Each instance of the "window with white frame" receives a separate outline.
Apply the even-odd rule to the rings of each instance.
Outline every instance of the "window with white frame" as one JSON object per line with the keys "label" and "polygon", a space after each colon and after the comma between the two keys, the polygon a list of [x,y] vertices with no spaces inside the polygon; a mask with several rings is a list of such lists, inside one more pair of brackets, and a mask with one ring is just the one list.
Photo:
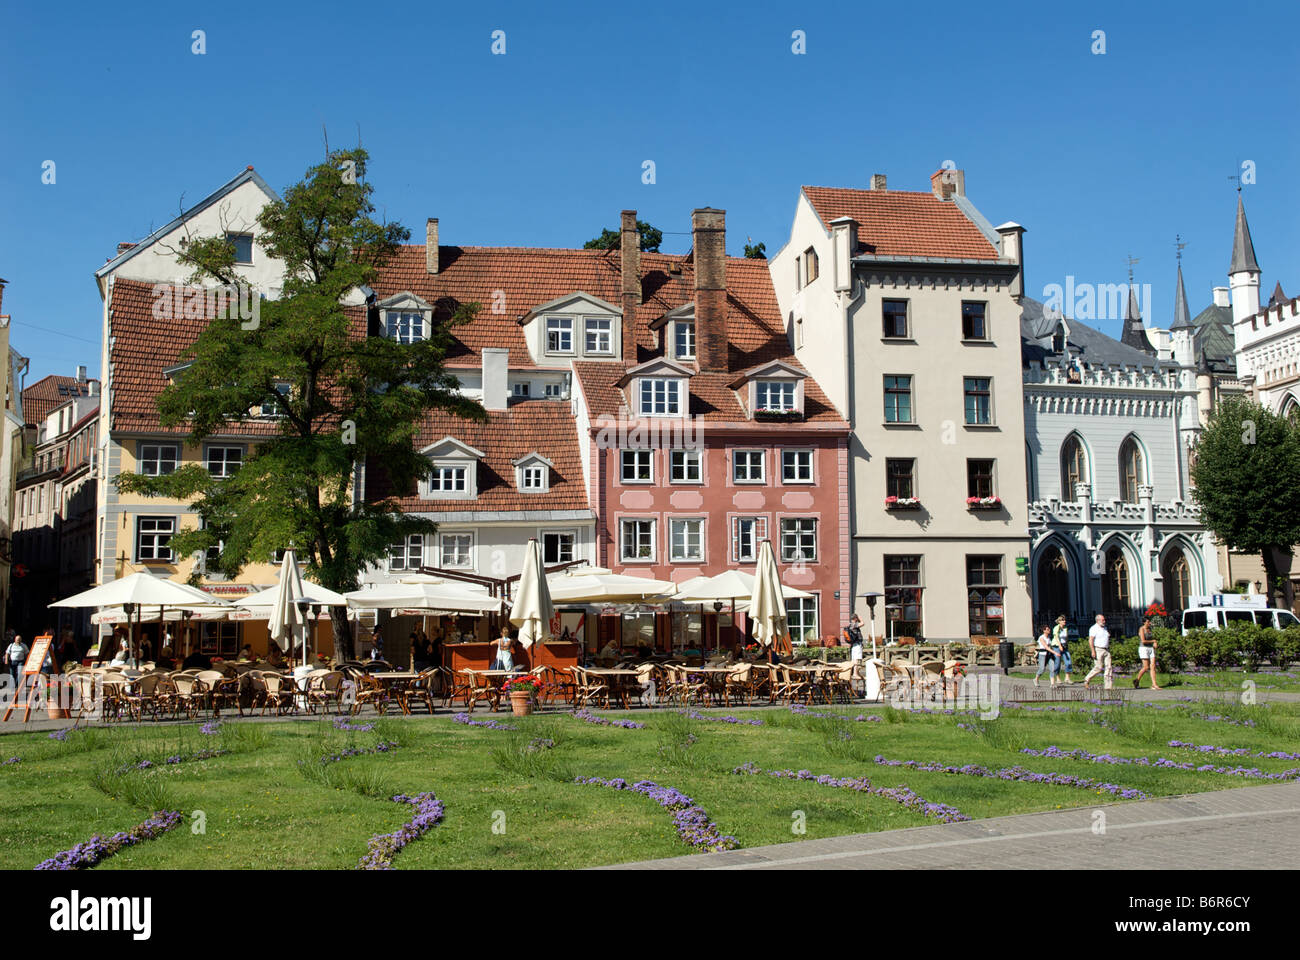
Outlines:
{"label": "window with white frame", "polygon": [[548,317],[546,320],[547,352],[568,354],[573,352],[573,319],[569,317]]}
{"label": "window with white frame", "polygon": [[672,519],[670,523],[670,559],[675,562],[702,561],[704,557],[704,542],[703,537],[704,523],[703,519]]}
{"label": "window with white frame", "polygon": [[765,452],[761,450],[734,450],[733,455],[733,483],[763,483],[765,479]]}
{"label": "window with white frame", "polygon": [[162,562],[169,563],[173,561],[173,553],[168,543],[176,531],[176,519],[172,517],[142,517],[137,520],[137,547],[136,554],[137,562]]}
{"label": "window with white frame", "polygon": [[621,455],[621,480],[625,483],[653,483],[653,450],[622,450]]}
{"label": "window with white frame", "polygon": [[786,600],[787,614],[787,626],[792,640],[802,640],[807,641],[815,639],[819,635],[818,620],[818,598],[814,596],[805,598],[791,598]]}
{"label": "window with white frame", "polygon": [[794,381],[788,380],[759,380],[755,386],[756,409],[763,411],[789,412],[796,409],[796,385]]}
{"label": "window with white frame", "polygon": [[767,521],[765,517],[746,516],[748,517],[734,517],[732,521],[732,559],[738,562],[752,562],[757,560],[758,545],[767,535]]}
{"label": "window with white frame", "polygon": [[138,465],[139,473],[145,476],[159,476],[171,474],[176,470],[179,458],[179,446],[172,444],[141,443],[138,449]]}
{"label": "window with white frame", "polygon": [[244,450],[243,446],[229,446],[209,445],[205,451],[205,466],[213,478],[226,478],[232,476],[241,467]]}
{"label": "window with white frame", "polygon": [[548,565],[553,564],[573,562],[576,558],[576,534],[572,531],[555,531],[553,532],[544,532],[542,536],[543,556],[543,562]]}
{"label": "window with white frame", "polygon": [[780,523],[781,558],[782,562],[814,562],[817,558],[817,522],[816,518],[783,518]]}
{"label": "window with white frame", "polygon": [[813,479],[813,452],[809,450],[788,450],[781,450],[782,470],[782,483],[811,483]]}
{"label": "window with white frame", "polygon": [[520,489],[525,491],[538,492],[545,491],[548,487],[546,480],[547,468],[543,465],[538,464],[525,466],[520,469]]}
{"label": "window with white frame", "polygon": [[473,543],[473,535],[468,533],[440,534],[439,552],[440,556],[440,566],[450,568],[466,568],[471,566],[471,554]]}
{"label": "window with white frame", "polygon": [[277,381],[272,385],[277,397],[269,399],[261,405],[260,416],[263,418],[280,418],[285,416],[285,402],[291,396],[292,385],[286,381]]}
{"label": "window with white frame", "polygon": [[409,344],[423,341],[426,337],[424,313],[420,311],[388,310],[385,314],[385,331],[387,338],[391,339],[403,344]]}
{"label": "window with white frame", "polygon": [[390,571],[411,571],[418,570],[423,564],[424,536],[420,534],[413,534],[390,547],[388,567]]}
{"label": "window with white frame", "polygon": [[697,483],[701,481],[701,451],[697,449],[675,449],[670,451],[670,481],[674,483]]}
{"label": "window with white frame", "polygon": [[620,523],[620,558],[623,562],[654,560],[654,535],[655,521],[651,519],[622,519]]}
{"label": "window with white frame", "polygon": [[639,411],[641,415],[666,416],[681,414],[681,379],[675,378],[642,377],[640,381],[639,398]]}
{"label": "window with white frame", "polygon": [[612,340],[612,323],[610,319],[600,318],[587,318],[584,322],[585,344],[585,354],[609,354],[613,353]]}
{"label": "window with white frame", "polygon": [[516,381],[512,386],[512,395],[517,398],[528,398],[530,395],[530,381]]}
{"label": "window with white frame", "polygon": [[468,488],[467,479],[468,468],[464,466],[444,465],[438,465],[432,470],[429,480],[429,484],[431,492],[466,492]]}
{"label": "window with white frame", "polygon": [[548,382],[544,384],[544,397],[551,399],[563,399],[563,383]]}
{"label": "window with white frame", "polygon": [[674,355],[676,359],[685,360],[693,360],[696,356],[696,324],[692,321],[675,321],[674,326]]}

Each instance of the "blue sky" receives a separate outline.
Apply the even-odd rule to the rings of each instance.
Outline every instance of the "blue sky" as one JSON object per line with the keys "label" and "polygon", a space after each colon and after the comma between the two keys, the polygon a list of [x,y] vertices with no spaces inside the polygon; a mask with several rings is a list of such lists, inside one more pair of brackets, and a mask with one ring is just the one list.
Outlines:
{"label": "blue sky", "polygon": [[[75,4],[9,9],[0,38],[0,267],[15,348],[32,359],[29,379],[98,364],[100,303],[91,275],[123,240],[137,240],[251,164],[279,190],[322,154],[322,125],[335,145],[365,144],[381,212],[421,233],[425,217],[438,216],[444,243],[578,247],[630,206],[665,232],[665,252],[685,252],[691,208],[709,205],[728,209],[728,251],[739,256],[747,236],[775,251],[785,242],[800,184],[864,187],[874,171],[888,174],[890,188],[921,190],[946,159],[965,171],[968,196],[994,224],[1012,219],[1026,226],[1027,289],[1036,296],[1050,282],[1122,283],[1128,254],[1137,257],[1136,280],[1151,284],[1154,321],[1167,327],[1173,298],[1175,232],[1185,239],[1184,268],[1193,312],[1209,303],[1211,286],[1226,284],[1235,198],[1231,175],[1252,160],[1257,182],[1243,188],[1266,294],[1279,279],[1289,295],[1300,294],[1300,179],[1295,176],[1297,73],[1288,43],[1300,25],[1296,4],[910,4],[609,4],[251,4],[206,13],[200,4]],[[492,31],[505,30],[506,54],[492,55]],[[206,54],[191,53],[194,29],[206,31]],[[56,161],[56,184],[41,184],[44,160]],[[806,32],[806,54],[791,53],[794,30]],[[1092,54],[1094,30],[1105,30],[1106,53]],[[646,159],[656,164],[656,183],[640,182]],[[1117,336],[1117,320],[1097,324]]]}

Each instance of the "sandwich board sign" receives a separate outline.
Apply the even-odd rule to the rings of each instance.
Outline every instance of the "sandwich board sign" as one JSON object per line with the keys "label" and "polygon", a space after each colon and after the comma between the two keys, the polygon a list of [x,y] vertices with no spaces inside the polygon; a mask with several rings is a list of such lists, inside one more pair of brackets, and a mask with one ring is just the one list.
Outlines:
{"label": "sandwich board sign", "polygon": [[24,709],[23,722],[28,722],[33,704],[33,695],[37,697],[38,703],[42,701],[43,691],[39,690],[36,678],[40,675],[54,638],[48,634],[34,638],[27,659],[22,668],[14,701],[10,703],[0,721],[7,721],[18,704],[17,696],[22,696]]}

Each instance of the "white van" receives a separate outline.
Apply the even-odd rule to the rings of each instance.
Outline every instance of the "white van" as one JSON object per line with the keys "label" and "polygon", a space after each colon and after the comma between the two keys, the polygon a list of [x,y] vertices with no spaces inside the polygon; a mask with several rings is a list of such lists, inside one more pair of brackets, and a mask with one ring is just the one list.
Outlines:
{"label": "white van", "polygon": [[1184,636],[1192,629],[1221,629],[1232,623],[1254,623],[1260,626],[1281,629],[1300,625],[1300,620],[1291,611],[1266,607],[1267,599],[1260,595],[1218,594],[1210,596],[1195,596],[1190,599],[1191,607],[1182,613],[1182,632]]}

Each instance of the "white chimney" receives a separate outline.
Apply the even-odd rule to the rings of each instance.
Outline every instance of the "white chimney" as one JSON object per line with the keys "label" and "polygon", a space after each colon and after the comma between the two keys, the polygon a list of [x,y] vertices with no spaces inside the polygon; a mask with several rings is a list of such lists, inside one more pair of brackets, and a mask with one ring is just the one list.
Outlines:
{"label": "white chimney", "polygon": [[483,405],[486,410],[493,411],[506,410],[508,405],[508,362],[509,352],[508,348],[483,348],[482,353],[482,389]]}
{"label": "white chimney", "polygon": [[887,191],[887,176],[884,174],[871,174],[869,190],[874,191]]}
{"label": "white chimney", "polygon": [[87,367],[84,365],[78,365],[76,369],[76,378],[79,383],[85,383],[87,379]]}
{"label": "white chimney", "polygon": [[1217,307],[1230,307],[1229,287],[1219,286],[1212,287],[1213,304]]}
{"label": "white chimney", "polygon": [[438,274],[440,269],[439,232],[438,227],[439,222],[437,218],[428,218],[426,226],[426,269],[429,274]]}

